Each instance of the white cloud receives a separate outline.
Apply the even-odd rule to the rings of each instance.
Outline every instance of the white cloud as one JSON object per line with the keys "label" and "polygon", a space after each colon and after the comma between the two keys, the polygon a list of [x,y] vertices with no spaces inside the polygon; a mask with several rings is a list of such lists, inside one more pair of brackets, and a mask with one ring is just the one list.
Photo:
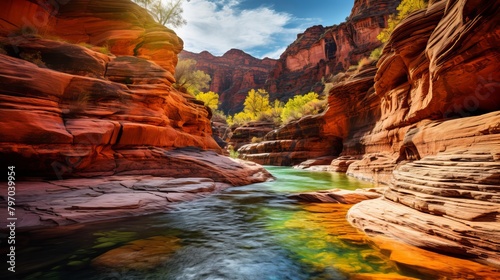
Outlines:
{"label": "white cloud", "polygon": [[[187,21],[187,25],[176,29],[176,33],[184,40],[184,48],[189,51],[198,52],[206,50],[215,55],[220,55],[232,48],[237,48],[249,52],[262,48],[268,49],[266,50],[259,50],[259,53],[268,52],[260,57],[266,56],[279,57],[278,51],[269,52],[269,46],[276,46],[277,49],[284,50],[283,44],[287,45],[292,42],[298,32],[302,32],[304,30],[290,27],[291,22],[295,20],[291,14],[279,12],[267,7],[261,7],[254,9],[250,9],[242,10],[238,8],[241,0],[192,0],[184,3],[183,7],[184,11],[183,16]],[[285,44],[282,40],[286,40]]]}
{"label": "white cloud", "polygon": [[286,50],[287,46],[284,46],[270,52],[268,52],[262,55],[262,58],[266,57],[271,58],[279,58],[282,53]]}

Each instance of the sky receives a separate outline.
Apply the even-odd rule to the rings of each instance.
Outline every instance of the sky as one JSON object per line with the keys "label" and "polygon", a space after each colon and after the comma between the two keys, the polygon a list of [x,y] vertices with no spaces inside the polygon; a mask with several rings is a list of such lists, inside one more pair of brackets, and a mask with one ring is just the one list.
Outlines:
{"label": "sky", "polygon": [[183,39],[185,50],[197,53],[206,50],[214,55],[219,56],[233,48],[240,49],[258,58],[268,57],[273,58],[278,58],[288,45],[294,41],[299,33],[303,33],[306,28],[316,25],[329,26],[343,22],[350,13],[353,6],[354,0],[271,0],[267,1],[259,0],[190,0],[183,3],[183,16],[188,23],[181,27],[174,28],[175,32]]}

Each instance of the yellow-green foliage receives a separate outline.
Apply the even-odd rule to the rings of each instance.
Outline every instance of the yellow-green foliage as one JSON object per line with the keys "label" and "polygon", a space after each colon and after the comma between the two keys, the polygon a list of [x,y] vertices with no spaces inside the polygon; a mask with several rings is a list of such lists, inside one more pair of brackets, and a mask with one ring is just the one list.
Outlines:
{"label": "yellow-green foliage", "polygon": [[273,121],[278,125],[280,122],[280,115],[283,108],[283,103],[276,99],[272,104],[270,104],[268,92],[263,89],[251,89],[248,94],[244,102],[244,108],[242,112],[237,113],[233,116],[229,116],[227,119],[228,124],[231,125],[235,124],[237,125],[241,125],[250,121],[260,120],[263,121]]}
{"label": "yellow-green foliage", "polygon": [[417,10],[425,8],[427,4],[428,0],[403,0],[397,8],[398,12],[397,15],[392,15],[389,17],[388,24],[387,28],[382,31],[377,37],[382,43],[386,43],[389,39],[393,31],[399,23],[411,13]]}
{"label": "yellow-green foliage", "polygon": [[383,48],[381,47],[374,49],[371,53],[369,58],[373,60],[378,60],[380,57],[382,53]]}
{"label": "yellow-green foliage", "polygon": [[259,116],[258,120],[263,121],[267,121],[272,122],[276,125],[280,125],[282,121],[281,120],[281,114],[284,108],[284,103],[278,100],[275,100],[272,104],[272,105],[268,110],[264,112]]}
{"label": "yellow-green foliage", "polygon": [[244,103],[244,110],[232,116],[227,116],[227,121],[229,125],[242,125],[250,121],[260,120],[261,121],[269,121],[273,122],[277,125],[301,118],[303,116],[311,114],[316,114],[322,110],[326,104],[326,100],[320,100],[317,93],[313,92],[310,92],[304,95],[299,95],[292,98],[285,104],[277,99],[271,103],[269,101],[269,95],[265,90],[261,89],[256,91],[253,89],[249,91]]}
{"label": "yellow-green foliage", "polygon": [[269,95],[265,90],[261,89],[256,91],[252,89],[248,92],[248,96],[245,100],[243,111],[235,114],[236,115],[227,117],[227,121],[229,125],[241,125],[251,121],[259,120],[260,121],[270,121],[278,125],[298,119],[306,115],[311,115],[316,114],[325,108],[326,104],[326,100],[320,100],[317,93],[312,92],[302,95],[298,95],[293,98],[290,98],[286,104],[284,104],[278,100],[276,100],[270,104],[269,99]]}
{"label": "yellow-green foliage", "polygon": [[251,119],[255,120],[260,117],[260,115],[270,109],[271,109],[269,99],[269,94],[263,89],[258,89],[256,92],[253,88],[248,93],[248,94],[244,102],[244,108],[243,112],[247,114]]}
{"label": "yellow-green foliage", "polygon": [[218,110],[219,102],[219,96],[217,93],[210,91],[206,92],[200,92],[195,95],[195,97],[196,99],[201,101],[205,103],[203,104],[208,107],[214,112],[217,110]]}
{"label": "yellow-green foliage", "polygon": [[196,70],[195,68],[197,61],[189,59],[179,61],[176,68],[175,75],[176,82],[173,86],[181,91],[195,95],[201,91],[208,89],[211,78],[211,76],[200,70]]}
{"label": "yellow-green foliage", "polygon": [[228,124],[231,125],[242,125],[250,121],[255,120],[257,119],[251,114],[243,111],[243,112],[236,113],[234,116],[229,116],[227,119]]}
{"label": "yellow-green foliage", "polygon": [[302,116],[310,114],[317,114],[321,108],[321,103],[318,98],[318,94],[314,92],[310,92],[304,95],[298,95],[293,98],[289,99],[285,105],[283,110],[281,114],[281,118],[284,123],[301,118]]}
{"label": "yellow-green foliage", "polygon": [[235,151],[231,146],[229,149],[230,157],[235,159],[239,158],[239,152]]}

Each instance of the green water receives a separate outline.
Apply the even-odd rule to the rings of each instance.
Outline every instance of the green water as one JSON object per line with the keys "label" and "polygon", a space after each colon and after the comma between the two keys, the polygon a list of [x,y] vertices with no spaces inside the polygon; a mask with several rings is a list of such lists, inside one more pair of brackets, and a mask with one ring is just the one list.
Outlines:
{"label": "green water", "polygon": [[[303,204],[287,198],[287,194],[295,192],[319,190],[335,188],[354,189],[373,186],[343,175],[320,172],[309,172],[280,167],[267,167],[276,176],[276,181],[231,188],[200,200],[178,204],[166,213],[20,234],[20,242],[17,254],[18,279],[209,279],[350,279],[353,275],[367,273],[397,273],[397,267],[365,242],[364,235],[360,234],[345,221],[346,206],[330,204]],[[107,258],[111,265],[102,264],[95,259],[118,248],[139,248],[143,248],[133,252]]]}

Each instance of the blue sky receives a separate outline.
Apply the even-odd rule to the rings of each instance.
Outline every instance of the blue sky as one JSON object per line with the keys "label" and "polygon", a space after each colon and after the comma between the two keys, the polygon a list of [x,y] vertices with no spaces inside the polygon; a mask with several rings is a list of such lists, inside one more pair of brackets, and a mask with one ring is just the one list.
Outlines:
{"label": "blue sky", "polygon": [[269,57],[278,58],[288,45],[294,41],[298,33],[302,33],[307,28],[314,25],[328,26],[342,22],[350,13],[353,6],[354,0],[277,0],[273,1],[251,0],[192,0],[183,2],[184,17],[187,21],[187,25],[175,29],[176,33],[184,40],[184,49],[193,52],[199,52],[206,50],[215,55],[221,55],[232,48],[238,48],[258,58]]}

